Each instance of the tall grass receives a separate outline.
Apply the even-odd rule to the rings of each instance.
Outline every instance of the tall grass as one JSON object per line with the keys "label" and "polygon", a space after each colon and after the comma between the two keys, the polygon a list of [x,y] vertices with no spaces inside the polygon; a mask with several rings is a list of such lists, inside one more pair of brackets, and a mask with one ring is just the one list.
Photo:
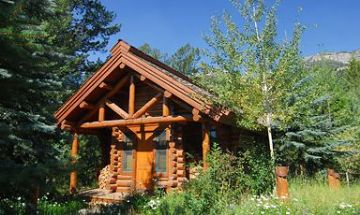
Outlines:
{"label": "tall grass", "polygon": [[355,215],[360,214],[360,183],[353,184],[349,187],[345,186],[345,185],[336,190],[330,189],[324,180],[306,179],[295,178],[289,181],[289,188],[290,198],[286,200],[280,200],[273,196],[262,196],[258,197],[254,196],[249,196],[238,204],[235,214],[304,214],[322,214],[326,215],[337,214],[351,214]]}

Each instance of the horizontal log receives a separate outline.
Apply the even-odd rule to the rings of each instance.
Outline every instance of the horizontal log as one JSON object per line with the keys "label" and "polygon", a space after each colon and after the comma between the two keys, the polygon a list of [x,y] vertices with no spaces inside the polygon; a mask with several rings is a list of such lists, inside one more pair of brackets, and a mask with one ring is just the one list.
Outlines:
{"label": "horizontal log", "polygon": [[185,176],[185,170],[177,170],[177,176]]}
{"label": "horizontal log", "polygon": [[160,123],[168,123],[183,122],[192,121],[192,117],[182,116],[169,116],[167,117],[151,117],[134,119],[120,120],[113,120],[89,122],[84,123],[80,125],[80,128],[101,128],[119,126],[137,125],[141,124]]}
{"label": "horizontal log", "polygon": [[178,170],[182,170],[186,168],[185,167],[184,163],[177,163],[177,168]]}
{"label": "horizontal log", "polygon": [[174,148],[176,144],[175,143],[174,141],[170,141],[169,144],[170,150],[176,150]]}
{"label": "horizontal log", "polygon": [[184,161],[184,157],[177,157],[177,162],[183,163]]}
{"label": "horizontal log", "polygon": [[184,155],[184,151],[181,149],[182,150],[177,150],[176,154],[178,155],[176,156],[183,156]]}
{"label": "horizontal log", "polygon": [[132,185],[132,181],[130,180],[118,180],[117,182],[117,186],[120,187],[130,187]]}
{"label": "horizontal log", "polygon": [[130,175],[119,175],[118,178],[118,180],[131,180],[132,176]]}

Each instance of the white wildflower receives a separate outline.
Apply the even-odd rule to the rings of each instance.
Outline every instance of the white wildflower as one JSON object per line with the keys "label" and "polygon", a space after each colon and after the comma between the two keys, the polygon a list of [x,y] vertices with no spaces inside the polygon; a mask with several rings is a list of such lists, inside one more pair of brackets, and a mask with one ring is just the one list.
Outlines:
{"label": "white wildflower", "polygon": [[290,215],[290,211],[286,211],[286,215]]}
{"label": "white wildflower", "polygon": [[158,200],[151,200],[148,202],[148,206],[152,209],[155,210],[157,208],[160,203],[160,201]]}
{"label": "white wildflower", "polygon": [[264,206],[265,209],[269,209],[270,207],[270,206],[267,202]]}
{"label": "white wildflower", "polygon": [[20,201],[21,199],[21,197],[19,197],[16,199]]}

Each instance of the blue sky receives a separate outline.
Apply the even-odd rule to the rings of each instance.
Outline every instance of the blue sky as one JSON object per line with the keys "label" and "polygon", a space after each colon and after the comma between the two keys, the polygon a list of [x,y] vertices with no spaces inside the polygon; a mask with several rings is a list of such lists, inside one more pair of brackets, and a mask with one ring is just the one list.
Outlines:
{"label": "blue sky", "polygon": [[[135,46],[139,46],[146,43],[167,53],[172,53],[183,44],[188,43],[196,47],[202,48],[206,48],[206,44],[203,39],[203,35],[208,34],[210,25],[210,17],[214,15],[221,15],[223,10],[228,10],[236,19],[237,14],[233,7],[228,0],[116,0],[101,0],[108,10],[114,11],[117,15],[115,22],[122,25],[121,30],[118,34],[113,35],[107,48],[108,51],[116,41],[120,38]],[[289,34],[292,30],[293,25],[297,20],[307,27],[302,40],[301,48],[303,55],[306,56],[325,51],[351,51],[360,48],[360,0],[283,0],[278,11],[278,24],[280,36],[284,35],[285,31]],[[297,13],[301,6],[302,10],[300,14]],[[99,54],[98,58],[108,54]]]}

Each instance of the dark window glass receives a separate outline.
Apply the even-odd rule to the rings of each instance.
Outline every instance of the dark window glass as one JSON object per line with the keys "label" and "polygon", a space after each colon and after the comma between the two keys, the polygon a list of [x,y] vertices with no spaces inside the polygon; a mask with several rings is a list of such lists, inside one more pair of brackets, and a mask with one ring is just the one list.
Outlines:
{"label": "dark window glass", "polygon": [[211,143],[217,143],[218,141],[217,136],[216,129],[212,128],[211,130],[210,128],[210,139]]}
{"label": "dark window glass", "polygon": [[156,152],[156,172],[167,172],[167,150],[165,149],[157,149]]}
{"label": "dark window glass", "polygon": [[155,157],[156,169],[155,167],[156,172],[167,172],[167,145],[166,134],[166,130],[161,131],[157,132],[155,134],[154,140],[156,144],[156,159]]}
{"label": "dark window glass", "polygon": [[124,145],[122,166],[122,170],[126,172],[131,172],[133,168],[133,143],[134,145],[132,138],[130,134],[124,134]]}

